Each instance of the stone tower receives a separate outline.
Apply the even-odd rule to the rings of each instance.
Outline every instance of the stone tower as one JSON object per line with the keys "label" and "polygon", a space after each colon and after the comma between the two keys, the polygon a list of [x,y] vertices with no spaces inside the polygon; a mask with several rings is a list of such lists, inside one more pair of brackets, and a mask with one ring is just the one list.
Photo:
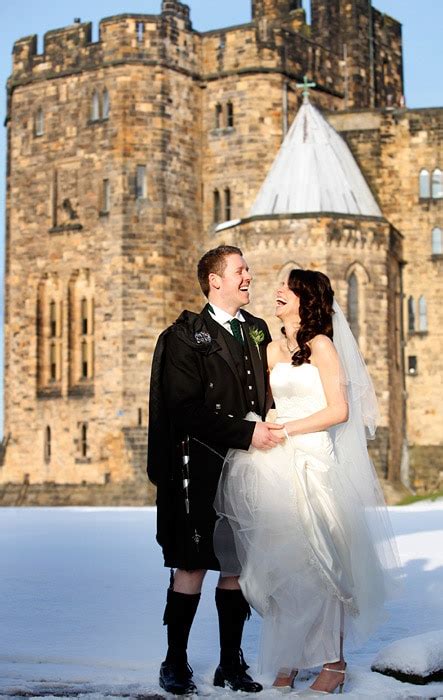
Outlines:
{"label": "stone tower", "polygon": [[[150,361],[157,335],[184,307],[197,308],[203,302],[195,281],[195,265],[202,252],[233,233],[214,232],[220,222],[246,218],[300,104],[298,84],[306,74],[317,83],[311,100],[347,139],[386,218],[378,222],[307,218],[286,224],[261,222],[240,227],[249,234],[244,249],[269,252],[269,270],[258,266],[262,280],[274,280],[279,261],[327,266],[343,295],[347,292],[344,261],[373,260],[379,282],[367,286],[386,326],[397,290],[391,284],[399,257],[398,234],[404,221],[393,213],[403,206],[398,196],[400,177],[387,182],[379,174],[384,163],[392,169],[392,149],[403,148],[402,163],[408,162],[408,133],[420,119],[407,117],[397,126],[403,95],[401,26],[362,0],[312,0],[313,24],[307,27],[301,2],[288,0],[254,0],[251,23],[200,33],[193,29],[188,6],[176,0],[163,0],[160,15],[125,14],[101,20],[98,42],[91,42],[91,24],[81,23],[46,33],[41,55],[34,36],[22,38],[14,44],[12,73],[8,83],[7,249],[5,343],[5,436],[0,463],[3,503],[143,503],[148,499],[145,475],[147,403]],[[386,416],[392,392],[402,391],[397,369],[389,374],[386,345],[390,336],[384,332],[383,359],[374,360]],[[403,427],[391,438],[397,446],[380,448],[380,470],[388,472],[387,454],[397,454]],[[425,153],[422,139],[415,138],[417,165]],[[290,253],[305,236],[305,257]],[[438,134],[439,115],[422,129]],[[435,447],[437,440],[423,431],[418,439]]]}

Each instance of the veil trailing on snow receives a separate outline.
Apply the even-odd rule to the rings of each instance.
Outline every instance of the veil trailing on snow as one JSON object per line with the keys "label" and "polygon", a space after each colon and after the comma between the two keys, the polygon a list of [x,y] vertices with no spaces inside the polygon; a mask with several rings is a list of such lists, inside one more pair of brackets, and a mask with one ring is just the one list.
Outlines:
{"label": "veil trailing on snow", "polygon": [[376,551],[385,574],[386,596],[392,594],[396,588],[396,581],[399,577],[400,562],[390,521],[380,484],[372,462],[367,452],[367,439],[374,439],[377,426],[380,418],[377,400],[373,384],[362,355],[344,314],[338,303],[334,300],[333,309],[333,342],[339,356],[341,368],[341,382],[344,386],[347,398],[349,414],[347,422],[332,427],[329,431],[333,441],[337,460],[347,477],[354,490],[354,496],[360,503],[364,510],[367,525]]}

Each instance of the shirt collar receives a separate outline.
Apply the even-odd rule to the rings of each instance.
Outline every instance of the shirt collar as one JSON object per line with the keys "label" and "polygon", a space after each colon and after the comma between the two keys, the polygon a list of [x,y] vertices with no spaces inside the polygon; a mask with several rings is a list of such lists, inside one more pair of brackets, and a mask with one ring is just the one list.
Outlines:
{"label": "shirt collar", "polygon": [[212,303],[209,306],[209,311],[213,319],[222,325],[228,324],[233,318],[237,319],[241,322],[245,322],[245,318],[239,309],[234,317],[227,312]]}

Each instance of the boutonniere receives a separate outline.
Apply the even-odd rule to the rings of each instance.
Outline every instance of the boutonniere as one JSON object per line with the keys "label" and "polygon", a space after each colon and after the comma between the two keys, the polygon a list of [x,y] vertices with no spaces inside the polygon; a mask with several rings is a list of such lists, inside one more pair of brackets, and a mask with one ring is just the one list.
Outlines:
{"label": "boutonniere", "polygon": [[249,330],[249,336],[255,345],[260,359],[261,359],[261,355],[259,345],[264,342],[265,336],[264,332],[256,327],[250,327]]}
{"label": "boutonniere", "polygon": [[198,345],[209,345],[212,341],[210,334],[204,331],[200,331],[202,332],[197,332],[193,335]]}

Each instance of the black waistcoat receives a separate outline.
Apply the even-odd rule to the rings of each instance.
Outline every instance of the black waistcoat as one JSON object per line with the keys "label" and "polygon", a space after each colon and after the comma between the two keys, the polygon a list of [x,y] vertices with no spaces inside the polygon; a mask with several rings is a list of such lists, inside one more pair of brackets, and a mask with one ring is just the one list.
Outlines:
{"label": "black waistcoat", "polygon": [[[256,413],[260,413],[258,402],[258,397],[253,368],[249,351],[247,344],[242,345],[233,335],[220,324],[221,329],[236,366],[241,382],[243,389],[246,405],[248,410]],[[246,324],[242,323],[243,333],[247,332]]]}

